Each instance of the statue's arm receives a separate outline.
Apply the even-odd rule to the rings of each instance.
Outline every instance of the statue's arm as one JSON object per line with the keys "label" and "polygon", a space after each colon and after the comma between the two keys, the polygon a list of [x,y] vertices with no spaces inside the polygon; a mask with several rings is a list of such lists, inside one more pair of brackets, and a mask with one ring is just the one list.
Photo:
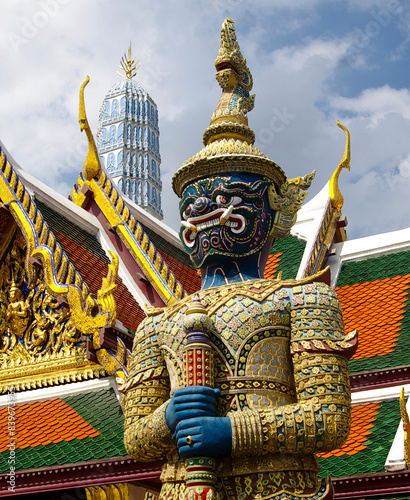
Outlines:
{"label": "statue's arm", "polygon": [[276,408],[268,408],[230,415],[233,431],[233,454],[240,456],[247,453],[251,450],[252,454],[264,454],[273,452],[296,453],[310,453],[328,451],[341,447],[347,438],[350,428],[350,394],[347,361],[354,351],[356,342],[348,342],[344,336],[342,316],[339,301],[331,288],[324,284],[316,284],[293,287],[291,322],[291,349],[297,397],[297,402]]}
{"label": "statue's arm", "polygon": [[166,425],[165,416],[165,410],[168,403],[170,390],[168,373],[159,349],[158,338],[154,328],[155,319],[150,317],[143,322],[138,329],[135,336],[131,360],[129,366],[129,375],[125,388],[126,392],[125,403],[125,429],[124,442],[127,452],[133,457],[143,461],[152,461],[163,457],[176,444],[172,439],[172,434]]}

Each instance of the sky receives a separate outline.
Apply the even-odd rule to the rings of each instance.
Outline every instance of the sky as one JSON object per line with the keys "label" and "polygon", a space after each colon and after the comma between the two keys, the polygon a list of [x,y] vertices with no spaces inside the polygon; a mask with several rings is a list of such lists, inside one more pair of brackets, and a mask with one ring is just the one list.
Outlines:
{"label": "sky", "polygon": [[338,118],[351,132],[351,171],[341,171],[339,185],[344,197],[343,212],[348,219],[347,234],[350,239],[402,229],[409,226],[410,158],[410,4],[407,0],[148,0],[3,0],[0,39],[0,139],[21,167],[65,196],[69,195],[86,158],[87,142],[78,125],[78,90],[88,74],[91,80],[85,92],[87,115],[92,129],[97,132],[99,108],[109,88],[121,79],[117,74],[120,60],[130,43],[141,64],[136,78],[156,102],[159,111],[161,166],[163,187],[162,200],[165,224],[179,230],[178,200],[171,187],[172,175],[183,163],[202,148],[202,136],[222,92],[215,78],[214,61],[219,50],[221,22],[227,17],[234,19],[239,45],[254,79],[255,107],[249,115],[249,123],[256,135],[256,146],[282,167],[290,179],[317,170],[307,201],[323,188],[344,154],[345,133],[335,125]]}

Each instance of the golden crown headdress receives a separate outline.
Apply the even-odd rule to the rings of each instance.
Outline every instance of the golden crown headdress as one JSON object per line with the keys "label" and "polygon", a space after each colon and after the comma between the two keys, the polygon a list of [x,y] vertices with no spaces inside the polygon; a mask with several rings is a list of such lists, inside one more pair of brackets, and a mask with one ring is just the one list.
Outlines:
{"label": "golden crown headdress", "polygon": [[314,176],[314,172],[304,177],[287,180],[284,171],[276,163],[254,146],[255,134],[249,126],[247,113],[254,108],[255,95],[249,95],[253,85],[252,76],[242,55],[238,44],[233,19],[224,19],[221,30],[221,44],[215,63],[217,80],[222,88],[222,95],[203,137],[204,148],[182,165],[173,176],[172,186],[179,198],[186,187],[197,180],[229,172],[254,173],[271,180],[272,184],[269,191],[269,200],[271,208],[278,211],[275,222],[274,235],[278,237],[285,237],[296,220],[296,214],[307,193],[300,193],[301,189],[305,190],[309,187]]}

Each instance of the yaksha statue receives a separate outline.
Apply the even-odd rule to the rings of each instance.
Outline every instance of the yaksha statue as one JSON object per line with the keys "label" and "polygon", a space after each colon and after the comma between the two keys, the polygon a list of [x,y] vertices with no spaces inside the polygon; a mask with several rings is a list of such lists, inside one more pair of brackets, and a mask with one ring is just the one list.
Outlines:
{"label": "yaksha statue", "polygon": [[[255,135],[248,125],[247,112],[253,108],[252,77],[237,43],[233,21],[227,18],[222,25],[221,45],[216,62],[216,77],[222,89],[222,96],[204,134],[205,147],[178,170],[173,179],[173,189],[181,199],[180,210],[182,220],[181,239],[192,261],[202,274],[202,288],[198,293],[147,317],[136,333],[126,389],[125,412],[125,445],[130,455],[141,461],[153,461],[164,458],[160,499],[265,499],[334,498],[330,479],[318,479],[318,465],[315,454],[340,447],[348,436],[350,425],[350,397],[347,362],[354,346],[345,340],[341,308],[335,292],[316,275],[302,280],[263,279],[264,267],[274,239],[288,236],[304,197],[314,175],[288,180],[279,166],[253,146]],[[207,338],[206,351],[196,351],[200,335]]]}

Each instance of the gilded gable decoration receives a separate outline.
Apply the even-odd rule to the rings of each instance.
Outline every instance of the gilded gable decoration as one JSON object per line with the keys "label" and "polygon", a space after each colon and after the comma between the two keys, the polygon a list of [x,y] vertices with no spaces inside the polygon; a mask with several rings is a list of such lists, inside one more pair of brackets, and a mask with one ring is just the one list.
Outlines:
{"label": "gilded gable decoration", "polygon": [[[23,349],[17,339],[25,339],[24,349],[28,348],[29,357],[23,356],[27,363],[36,363],[35,373],[48,373],[46,379],[41,375],[19,382],[16,387],[25,386],[36,387],[41,385],[85,378],[107,372],[114,375],[119,381],[126,378],[126,360],[127,352],[122,341],[118,338],[116,353],[107,350],[103,344],[104,338],[101,334],[101,329],[114,326],[116,319],[116,306],[113,294],[118,267],[118,257],[111,253],[112,262],[96,298],[92,294],[88,287],[67,256],[44,220],[31,197],[3,152],[0,150],[0,199],[10,212],[20,229],[25,245],[20,267],[14,264],[14,274],[8,278],[9,282],[7,306],[5,312],[5,331],[4,348]],[[50,301],[61,296],[61,303],[69,306],[70,320],[62,337],[58,352],[54,352],[54,341],[58,342],[54,329],[59,329],[61,324],[54,316]],[[91,364],[86,359],[84,344],[78,344],[70,350],[71,338],[74,334],[69,325],[75,325],[78,332],[90,337],[97,359],[102,366]],[[48,305],[37,310],[30,310],[28,297],[30,289],[38,291],[40,272],[45,291],[49,294]],[[95,366],[84,377],[76,371],[69,374],[49,374],[64,365],[59,359],[74,355],[74,360],[70,367]],[[44,368],[33,358],[35,350],[45,361]],[[52,367],[48,362],[50,356],[59,357]],[[4,379],[9,381],[12,375],[5,370]],[[33,321],[33,331],[28,332],[29,321]],[[38,297],[34,295],[29,297],[34,304]],[[30,368],[23,373],[32,373]],[[43,345],[48,345],[46,353]],[[27,288],[26,294],[21,287]]]}
{"label": "gilded gable decoration", "polygon": [[81,129],[86,131],[89,146],[89,150],[82,173],[72,191],[71,198],[79,207],[86,208],[91,195],[110,225],[116,232],[126,246],[128,250],[165,305],[169,305],[187,295],[182,286],[178,281],[150,240],[140,224],[131,212],[115,184],[101,167],[93,136],[86,117],[84,99],[84,88],[89,80],[88,76],[80,90],[80,109],[79,120]]}
{"label": "gilded gable decoration", "polygon": [[0,334],[1,338],[0,351],[0,393],[4,393],[11,384],[18,390],[22,390],[73,381],[78,381],[101,376],[105,374],[104,368],[87,360],[84,346],[68,308],[47,292],[43,279],[43,270],[39,271],[36,282],[29,288],[25,267],[26,243],[20,231],[17,231],[16,237],[4,254],[0,266]]}

